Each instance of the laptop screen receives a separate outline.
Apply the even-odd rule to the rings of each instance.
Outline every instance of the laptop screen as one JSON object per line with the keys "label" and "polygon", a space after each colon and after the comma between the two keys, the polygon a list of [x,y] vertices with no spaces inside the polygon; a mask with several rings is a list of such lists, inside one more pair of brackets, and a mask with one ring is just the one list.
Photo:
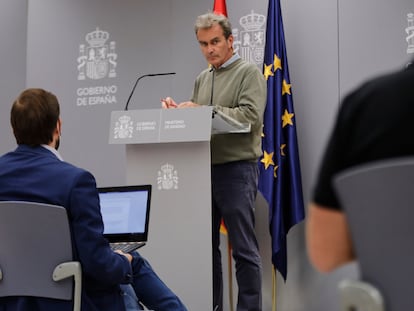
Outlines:
{"label": "laptop screen", "polygon": [[98,188],[99,193],[101,210],[104,226],[104,236],[111,242],[120,242],[147,241],[150,205],[151,197],[151,185],[138,185],[136,186],[122,186]]}

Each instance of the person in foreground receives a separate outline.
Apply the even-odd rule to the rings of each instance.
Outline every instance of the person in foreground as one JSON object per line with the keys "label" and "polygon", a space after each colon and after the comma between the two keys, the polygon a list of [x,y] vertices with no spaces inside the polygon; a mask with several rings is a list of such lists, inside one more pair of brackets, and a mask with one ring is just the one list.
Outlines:
{"label": "person in foreground", "polygon": [[306,230],[307,247],[311,262],[320,272],[328,272],[355,259],[353,248],[346,219],[332,185],[333,176],[347,168],[357,165],[377,160],[410,155],[414,155],[414,140],[408,137],[414,132],[414,124],[412,120],[414,116],[414,66],[411,64],[404,70],[378,77],[366,82],[346,97],[339,110],[335,125],[325,152],[314,191],[313,200],[309,207]]}
{"label": "person in foreground", "polygon": [[245,62],[233,50],[233,39],[231,24],[225,16],[208,13],[198,17],[195,24],[195,32],[202,53],[211,66],[200,73],[196,80],[191,100],[177,104],[170,96],[161,101],[163,108],[176,108],[197,107],[208,105],[212,106],[214,111],[219,111],[243,123],[251,123],[251,133],[213,135],[211,139],[212,163],[213,263],[213,307],[215,311],[223,311],[223,288],[221,258],[219,246],[220,238],[220,224],[223,219],[227,229],[236,265],[236,275],[239,292],[238,294],[237,311],[247,310],[252,311],[261,310],[261,276],[262,266],[254,227],[255,223],[254,208],[258,182],[258,167],[257,162],[262,153],[261,144],[262,125],[266,99],[266,83],[264,77],[256,65]]}
{"label": "person in foreground", "polygon": [[[69,218],[74,255],[74,259],[81,262],[83,275],[82,286],[82,311],[109,311],[140,310],[137,301],[132,299],[134,295],[150,310],[182,311],[186,309],[179,299],[158,277],[145,259],[137,251],[130,254],[112,251],[103,234],[103,225],[95,179],[91,173],[63,161],[57,150],[59,146],[62,125],[58,100],[55,95],[42,89],[27,89],[22,92],[13,104],[11,111],[11,123],[18,148],[0,157],[0,201],[12,200],[21,201],[28,201],[58,205],[66,208]],[[71,310],[73,302],[34,297],[0,297],[0,310],[19,311]]]}

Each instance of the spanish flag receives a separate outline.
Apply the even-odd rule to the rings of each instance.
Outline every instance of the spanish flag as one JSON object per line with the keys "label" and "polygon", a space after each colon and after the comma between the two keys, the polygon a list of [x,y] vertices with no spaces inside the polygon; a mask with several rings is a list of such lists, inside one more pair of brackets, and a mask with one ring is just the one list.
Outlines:
{"label": "spanish flag", "polygon": [[213,12],[216,14],[221,14],[227,17],[228,17],[227,12],[227,10],[225,0],[215,0],[214,3]]}

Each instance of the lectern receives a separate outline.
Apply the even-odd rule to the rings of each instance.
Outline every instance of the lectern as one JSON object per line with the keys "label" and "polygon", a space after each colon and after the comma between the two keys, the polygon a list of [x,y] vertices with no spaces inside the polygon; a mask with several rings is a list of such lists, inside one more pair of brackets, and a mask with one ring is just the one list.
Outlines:
{"label": "lectern", "polygon": [[148,259],[155,270],[166,283],[183,301],[189,310],[212,311],[212,263],[211,240],[211,181],[210,158],[210,138],[212,133],[249,131],[249,128],[227,119],[207,107],[180,109],[157,109],[122,111],[112,111],[111,116],[109,144],[122,144],[126,146],[126,183],[130,185],[135,184],[152,184],[153,188],[148,243],[139,252]]}

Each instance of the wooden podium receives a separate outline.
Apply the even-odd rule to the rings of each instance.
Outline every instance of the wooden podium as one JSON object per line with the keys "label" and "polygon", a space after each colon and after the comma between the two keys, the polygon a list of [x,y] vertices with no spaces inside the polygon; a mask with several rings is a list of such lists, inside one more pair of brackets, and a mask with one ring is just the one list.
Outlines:
{"label": "wooden podium", "polygon": [[249,131],[250,127],[246,128],[235,121],[213,112],[212,107],[205,106],[198,108],[176,109],[159,109],[120,111],[113,111],[111,116],[109,144],[125,144],[127,164],[126,181],[127,185],[140,184],[153,184],[148,244],[139,252],[147,258],[155,270],[165,282],[182,300],[189,310],[212,311],[212,261],[211,238],[211,180],[210,157],[210,138],[212,133],[221,133]]}

